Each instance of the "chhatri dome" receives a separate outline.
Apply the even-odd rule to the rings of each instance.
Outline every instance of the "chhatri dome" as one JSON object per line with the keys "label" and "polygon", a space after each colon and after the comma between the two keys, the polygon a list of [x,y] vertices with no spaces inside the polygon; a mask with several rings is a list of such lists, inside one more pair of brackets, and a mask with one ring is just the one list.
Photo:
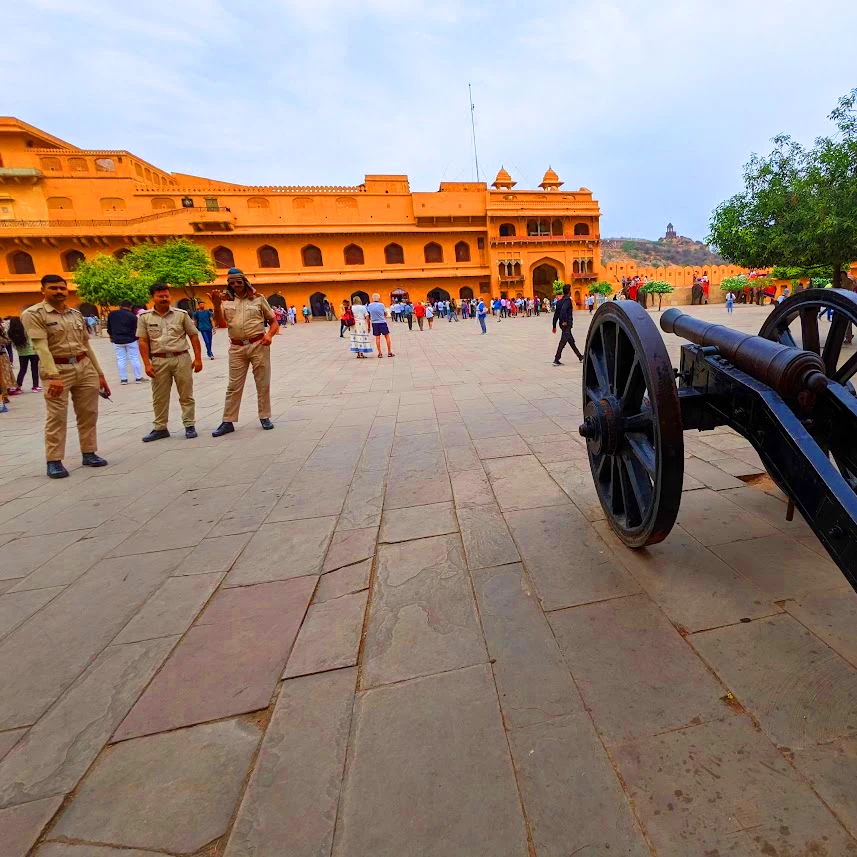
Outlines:
{"label": "chhatri dome", "polygon": [[509,173],[502,166],[496,177],[492,186],[497,189],[510,189],[516,185],[517,183],[513,181]]}
{"label": "chhatri dome", "polygon": [[560,186],[565,183],[560,181],[556,173],[550,166],[545,173],[542,181],[539,187],[546,190],[558,190]]}

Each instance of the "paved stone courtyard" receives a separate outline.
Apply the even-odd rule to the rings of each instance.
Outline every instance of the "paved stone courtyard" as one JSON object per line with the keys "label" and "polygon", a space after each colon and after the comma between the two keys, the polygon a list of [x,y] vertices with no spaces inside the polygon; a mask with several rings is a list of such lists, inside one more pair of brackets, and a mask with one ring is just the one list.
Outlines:
{"label": "paved stone courtyard", "polygon": [[[67,458],[72,478],[52,483],[43,475],[40,396],[18,396],[0,426],[0,857],[132,857],[200,854],[233,857],[572,857],[857,854],[857,598],[802,520],[785,521],[785,504],[745,440],[726,430],[686,436],[685,491],[678,524],[666,542],[642,552],[628,551],[612,536],[597,501],[578,429],[581,369],[571,353],[562,368],[550,365],[555,340],[546,317],[490,322],[486,337],[471,320],[422,332],[392,325],[396,358],[353,360],[333,323],[292,327],[274,343],[274,432],[260,431],[250,381],[238,432],[215,441],[209,434],[220,420],[225,384],[224,334],[196,382],[199,438],[140,443],[150,424],[149,385],[119,387],[109,342],[96,343],[115,394],[100,410],[100,450],[111,467],[81,470],[73,430]],[[728,323],[755,333],[768,310],[739,306]],[[692,311],[725,322],[722,306]],[[576,331],[582,346],[588,317],[579,312]]]}

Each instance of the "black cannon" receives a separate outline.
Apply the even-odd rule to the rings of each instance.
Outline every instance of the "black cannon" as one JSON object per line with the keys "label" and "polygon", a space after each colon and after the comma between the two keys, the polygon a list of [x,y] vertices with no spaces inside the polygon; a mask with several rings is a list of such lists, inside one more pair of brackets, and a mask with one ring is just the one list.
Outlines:
{"label": "black cannon", "polygon": [[768,472],[789,500],[788,515],[796,506],[853,587],[857,590],[857,395],[850,379],[857,373],[857,355],[849,345],[857,319],[857,295],[845,290],[809,289],[789,297],[772,312],[756,337],[669,309],[661,316],[661,328],[691,341],[681,346],[680,369],[674,370],[663,339],[647,311],[632,301],[607,302],[595,314],[587,336],[583,380],[584,419],[579,432],[585,438],[597,493],[611,527],[625,544],[636,549],[664,540],[675,522],[681,499],[684,463],[683,430],[729,426],[752,443]]}

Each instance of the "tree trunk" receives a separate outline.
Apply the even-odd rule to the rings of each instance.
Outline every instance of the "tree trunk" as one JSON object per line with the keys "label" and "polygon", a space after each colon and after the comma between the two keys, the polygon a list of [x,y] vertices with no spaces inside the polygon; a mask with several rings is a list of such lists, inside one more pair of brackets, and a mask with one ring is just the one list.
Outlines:
{"label": "tree trunk", "polygon": [[833,288],[842,288],[842,266],[840,262],[835,262],[833,268],[833,278],[832,282]]}
{"label": "tree trunk", "polygon": [[658,295],[658,311],[661,311],[662,301],[662,295],[660,292]]}

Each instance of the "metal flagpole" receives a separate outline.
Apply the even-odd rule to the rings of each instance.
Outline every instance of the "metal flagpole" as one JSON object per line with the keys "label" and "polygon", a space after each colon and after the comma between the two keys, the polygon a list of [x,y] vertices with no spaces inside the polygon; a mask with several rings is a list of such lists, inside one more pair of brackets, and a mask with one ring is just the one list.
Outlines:
{"label": "metal flagpole", "polygon": [[472,101],[472,95],[471,84],[468,82],[468,90],[470,107],[471,121],[472,137],[476,174],[476,181],[479,181],[479,172],[477,148],[476,144],[475,125],[475,120],[474,115],[475,107]]}

